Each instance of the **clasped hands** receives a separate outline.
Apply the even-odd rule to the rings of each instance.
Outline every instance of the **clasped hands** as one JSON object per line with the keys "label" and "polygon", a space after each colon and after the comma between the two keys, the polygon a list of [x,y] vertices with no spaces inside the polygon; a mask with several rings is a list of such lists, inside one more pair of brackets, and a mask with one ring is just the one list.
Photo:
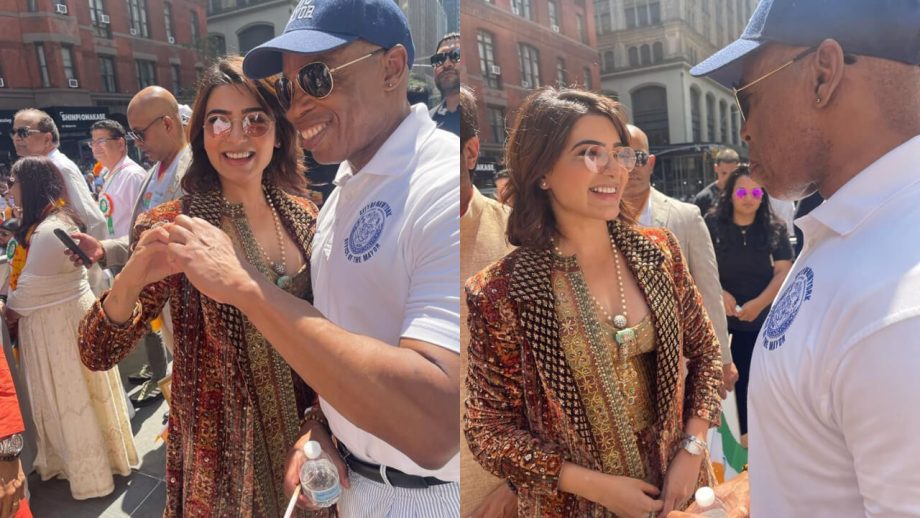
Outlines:
{"label": "clasped hands", "polygon": [[254,278],[246,261],[241,258],[229,237],[220,229],[201,219],[180,215],[171,223],[158,224],[142,233],[128,261],[116,280],[127,283],[138,292],[148,285],[159,281],[173,274],[183,273],[198,290],[210,298],[222,303],[233,304],[240,296],[240,289]]}

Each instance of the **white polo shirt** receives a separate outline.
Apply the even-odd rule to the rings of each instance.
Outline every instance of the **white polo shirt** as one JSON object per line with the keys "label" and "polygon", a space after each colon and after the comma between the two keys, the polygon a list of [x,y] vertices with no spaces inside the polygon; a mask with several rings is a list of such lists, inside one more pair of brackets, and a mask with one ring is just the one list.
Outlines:
{"label": "white polo shirt", "polygon": [[920,517],[920,275],[920,136],[916,136],[871,164],[815,210],[795,222],[804,232],[806,245],[787,278],[755,345],[749,388],[751,517]]}
{"label": "white polo shirt", "polygon": [[110,170],[104,169],[101,175],[104,179],[103,187],[99,197],[99,207],[106,219],[111,238],[120,238],[128,235],[132,229],[134,221],[133,214],[134,205],[148,173],[127,155]]}
{"label": "white polo shirt", "polygon": [[[437,130],[424,105],[414,105],[411,112],[357,176],[347,162],[341,164],[335,180],[337,186],[319,212],[311,262],[315,307],[335,324],[351,332],[373,337],[395,347],[402,337],[421,340],[459,353],[460,272],[459,203],[459,138],[448,132]],[[459,454],[441,469],[433,471],[422,469],[401,452],[375,436],[358,428],[342,416],[326,401],[320,400],[333,432],[358,457],[366,461],[393,467],[406,473],[459,482]]]}

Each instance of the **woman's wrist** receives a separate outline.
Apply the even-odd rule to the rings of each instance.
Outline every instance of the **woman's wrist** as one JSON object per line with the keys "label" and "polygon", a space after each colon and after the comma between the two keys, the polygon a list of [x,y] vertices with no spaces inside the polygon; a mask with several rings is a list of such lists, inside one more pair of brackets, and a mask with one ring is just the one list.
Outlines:
{"label": "woman's wrist", "polygon": [[595,493],[600,485],[597,483],[596,478],[599,473],[584,467],[568,462],[564,462],[559,475],[558,487],[560,491],[573,494],[597,503],[599,496]]}

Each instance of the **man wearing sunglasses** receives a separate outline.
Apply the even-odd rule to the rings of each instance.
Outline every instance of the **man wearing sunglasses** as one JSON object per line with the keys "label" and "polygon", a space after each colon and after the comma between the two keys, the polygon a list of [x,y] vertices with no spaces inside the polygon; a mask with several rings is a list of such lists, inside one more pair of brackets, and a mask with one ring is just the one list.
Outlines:
{"label": "man wearing sunglasses", "polygon": [[[181,180],[189,166],[192,158],[179,112],[179,106],[174,96],[167,90],[158,86],[150,86],[137,93],[128,104],[127,117],[131,130],[127,134],[150,160],[156,162],[145,175],[137,196],[133,199],[129,218],[131,227],[137,216],[155,206],[176,199],[182,195]],[[163,398],[157,382],[166,376],[168,364],[166,347],[163,342],[171,343],[171,321],[168,317],[168,303],[164,310],[164,318],[157,321],[163,324],[163,337],[151,331],[144,338],[148,364],[129,376],[130,381],[141,384],[141,388],[130,398],[136,406],[150,405]],[[130,235],[122,235],[115,239],[97,240],[83,234],[74,234],[74,238],[90,260],[108,268],[120,269],[127,261],[130,255]],[[83,264],[79,258],[70,253],[75,265]]]}
{"label": "man wearing sunglasses", "polygon": [[628,125],[630,140],[629,144],[639,155],[636,165],[631,172],[622,198],[639,211],[638,223],[643,226],[666,227],[674,233],[686,257],[690,273],[701,293],[705,307],[720,343],[723,363],[723,375],[720,395],[725,400],[727,392],[732,390],[738,378],[738,371],[733,363],[724,308],[722,302],[722,294],[715,254],[710,235],[697,207],[667,196],[650,185],[656,159],[649,151],[648,137],[639,127]]}
{"label": "man wearing sunglasses", "polygon": [[[347,484],[338,502],[339,516],[438,517],[459,515],[459,385],[460,381],[459,252],[459,137],[437,129],[424,105],[410,106],[407,100],[409,71],[414,61],[414,48],[405,14],[393,0],[300,0],[282,34],[247,53],[243,66],[248,77],[262,78],[281,74],[274,84],[288,117],[300,132],[303,146],[319,163],[341,163],[335,181],[337,186],[319,213],[310,266],[315,305],[290,295],[240,264],[228,238],[220,230],[200,220],[179,217],[168,229],[170,260],[204,295],[239,308],[299,375],[320,394],[320,404],[306,412],[303,435],[290,452],[284,490],[292,494],[305,457],[300,447],[310,438],[328,434],[322,422],[327,419],[340,451],[329,451]],[[300,498],[299,506],[311,506],[308,498]]]}
{"label": "man wearing sunglasses", "polygon": [[690,73],[733,86],[745,121],[741,133],[749,148],[752,175],[772,196],[796,200],[818,191],[826,201],[798,221],[806,244],[783,285],[755,345],[749,389],[751,515],[757,517],[856,516],[920,516],[920,442],[915,434],[920,427],[920,346],[920,159],[920,2],[903,0],[762,0],[740,38],[693,68]]}
{"label": "man wearing sunglasses", "polygon": [[437,51],[430,59],[435,77],[435,84],[442,97],[442,101],[430,111],[430,115],[439,128],[449,131],[459,136],[460,132],[459,96],[460,90],[460,34],[455,32],[445,35],[438,44]]}
{"label": "man wearing sunglasses", "polygon": [[87,233],[98,240],[108,238],[107,226],[102,214],[87,185],[83,175],[76,164],[59,150],[60,138],[59,130],[50,115],[38,109],[28,108],[18,111],[14,116],[12,136],[16,152],[20,157],[31,156],[47,156],[57,166],[63,177],[70,206],[86,227]]}

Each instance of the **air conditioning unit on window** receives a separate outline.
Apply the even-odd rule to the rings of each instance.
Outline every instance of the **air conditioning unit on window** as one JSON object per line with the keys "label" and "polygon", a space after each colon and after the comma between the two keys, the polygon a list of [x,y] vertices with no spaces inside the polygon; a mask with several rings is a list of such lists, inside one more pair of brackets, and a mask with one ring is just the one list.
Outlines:
{"label": "air conditioning unit on window", "polygon": [[522,87],[527,88],[531,88],[531,85],[529,81],[525,79],[524,78],[521,82]]}
{"label": "air conditioning unit on window", "polygon": [[169,44],[175,44],[175,38],[172,36],[168,36],[168,38],[167,39]]}
{"label": "air conditioning unit on window", "polygon": [[520,11],[518,7],[516,6],[512,6],[512,13],[515,15],[520,15]]}
{"label": "air conditioning unit on window", "polygon": [[68,87],[71,88],[79,88],[79,83],[77,79],[68,79]]}
{"label": "air conditioning unit on window", "polygon": [[551,27],[553,32],[558,33],[560,32],[560,27],[557,25],[552,25],[552,27]]}
{"label": "air conditioning unit on window", "polygon": [[5,83],[3,78],[0,78],[0,88],[4,88],[5,87]]}
{"label": "air conditioning unit on window", "polygon": [[500,76],[501,74],[501,67],[498,65],[491,65],[490,68],[490,73],[494,76]]}
{"label": "air conditioning unit on window", "polygon": [[100,24],[109,24],[110,22],[110,16],[106,14],[100,14],[99,16],[99,20]]}
{"label": "air conditioning unit on window", "polygon": [[63,4],[56,4],[55,7],[55,13],[63,15],[67,15],[68,11],[67,5]]}
{"label": "air conditioning unit on window", "polygon": [[132,36],[136,36],[138,34],[138,30],[134,27],[131,27],[129,31]]}

